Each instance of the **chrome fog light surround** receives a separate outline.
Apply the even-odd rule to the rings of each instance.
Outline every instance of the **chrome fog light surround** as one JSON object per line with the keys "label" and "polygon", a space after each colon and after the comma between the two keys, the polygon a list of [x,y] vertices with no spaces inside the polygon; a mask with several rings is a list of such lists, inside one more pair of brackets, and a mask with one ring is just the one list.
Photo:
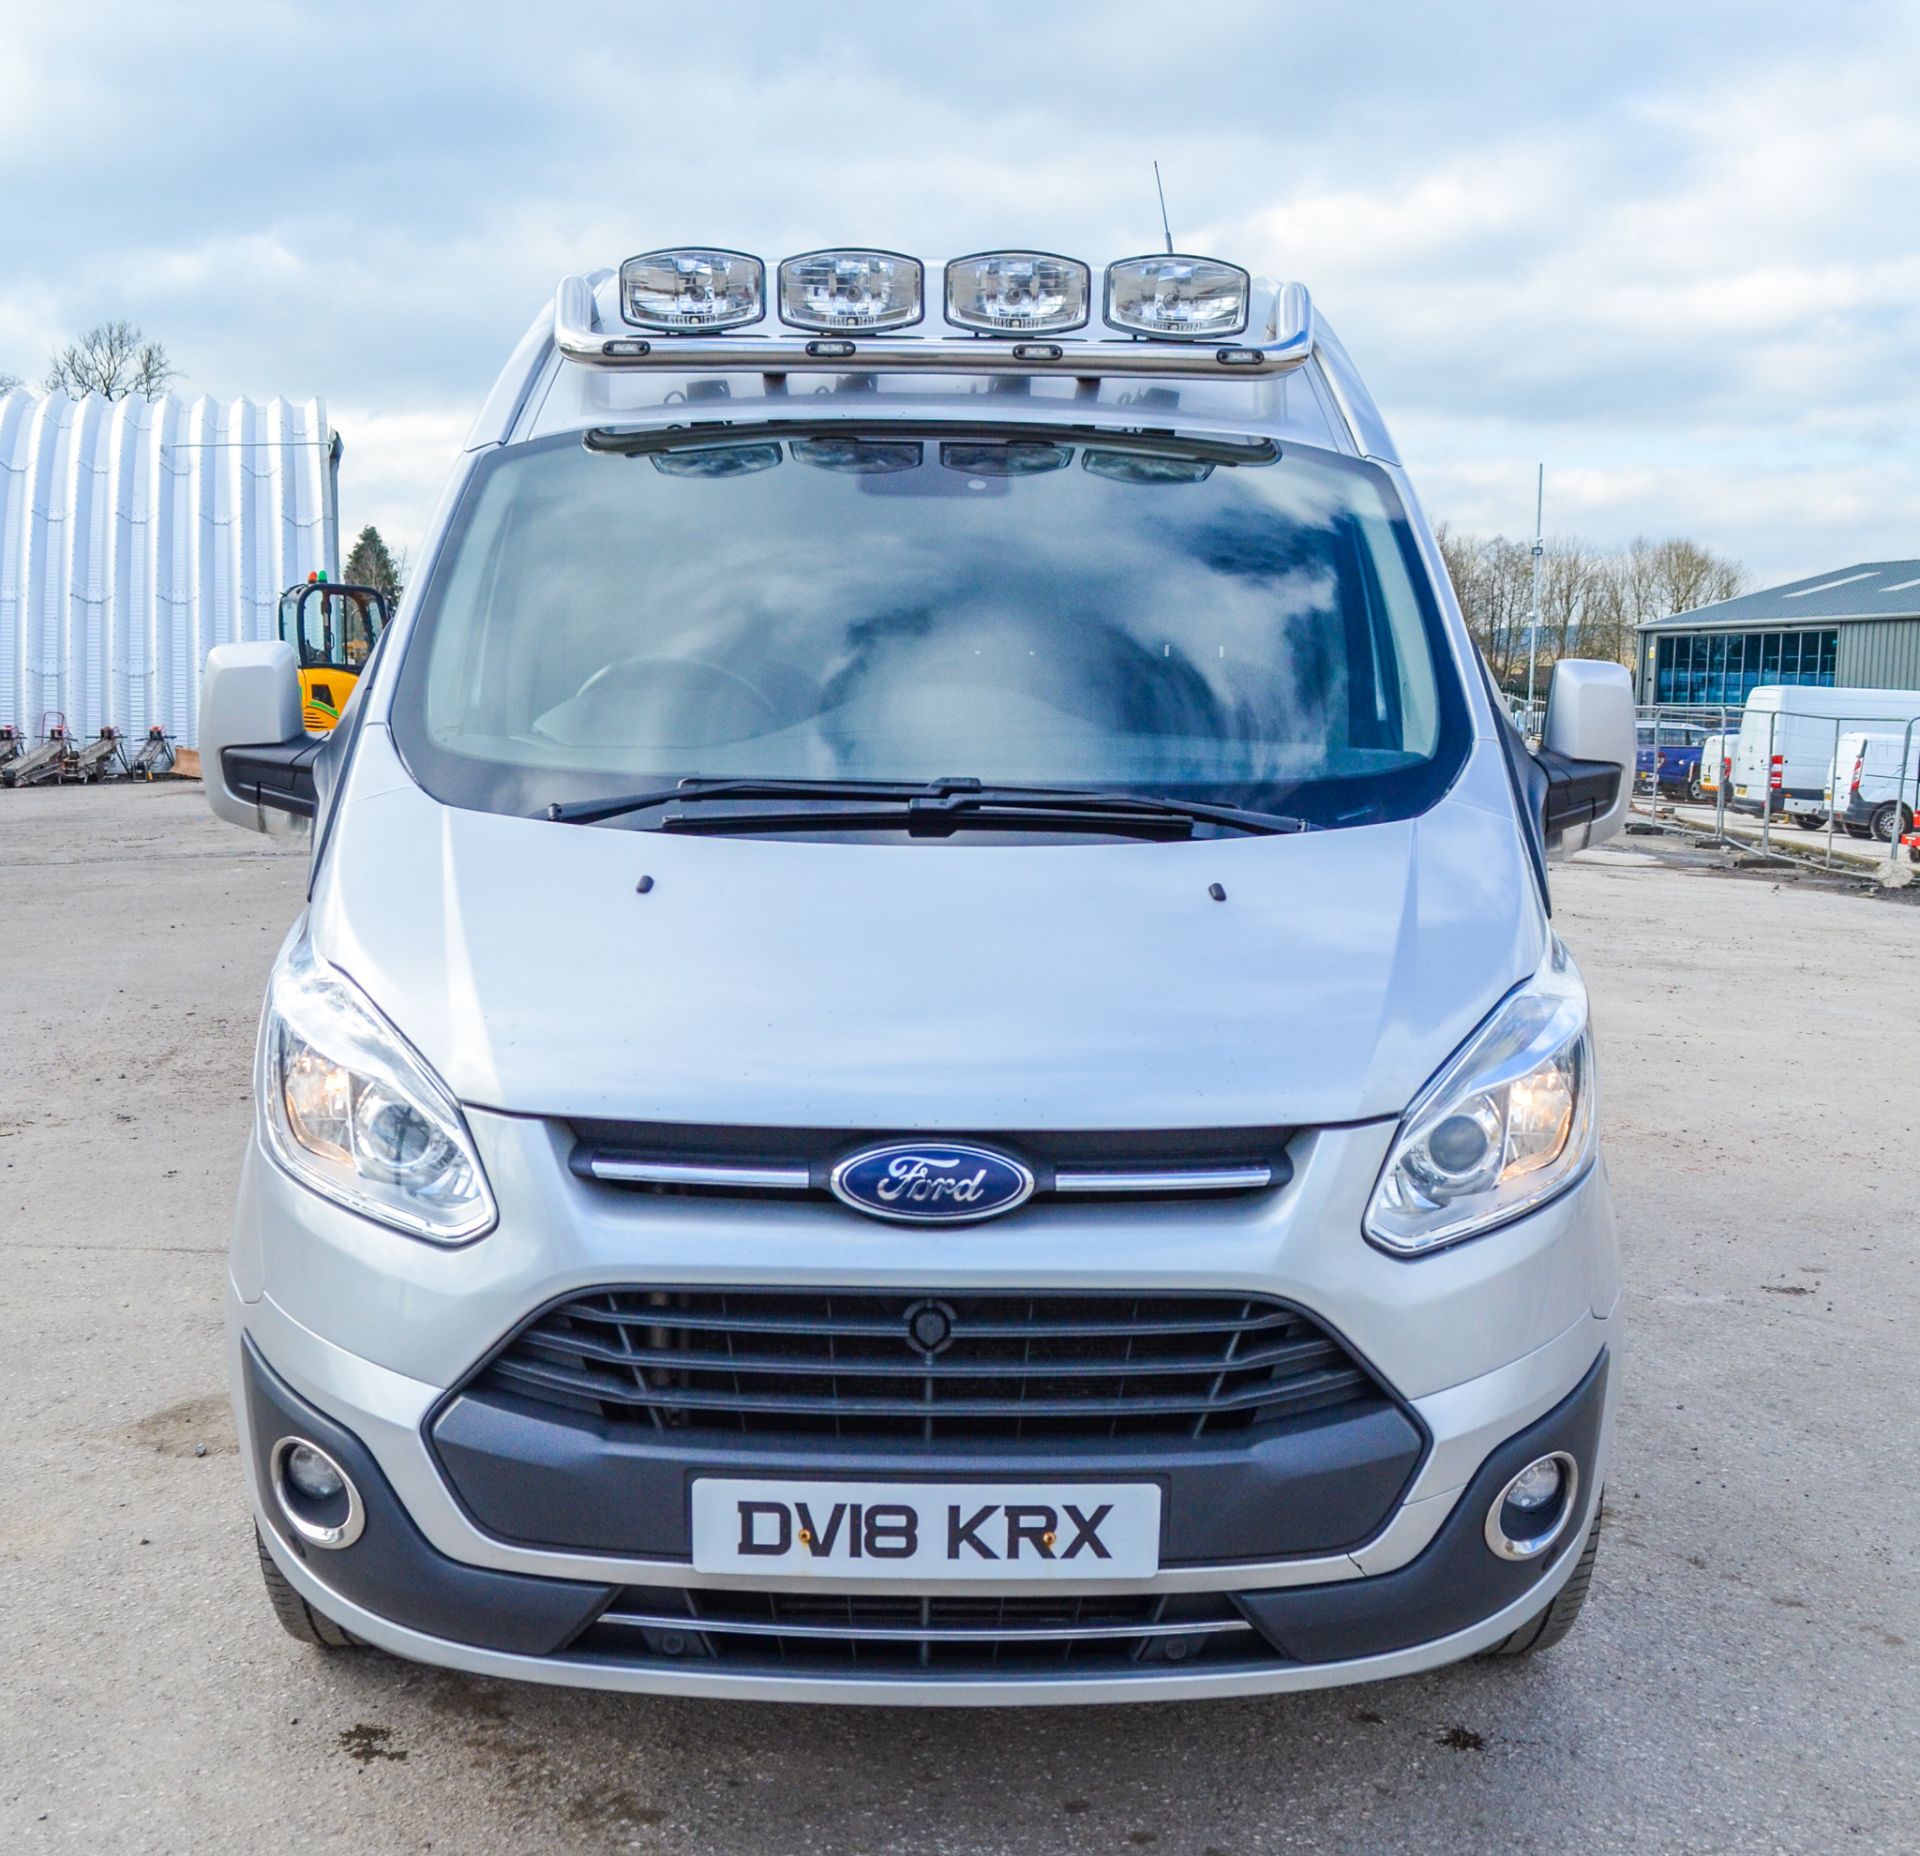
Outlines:
{"label": "chrome fog light surround", "polygon": [[[326,1550],[344,1549],[359,1539],[365,1524],[364,1506],[353,1480],[331,1454],[310,1439],[288,1434],[275,1442],[270,1459],[270,1479],[276,1505],[289,1526],[306,1544]],[[317,1457],[339,1478],[345,1503],[345,1514],[334,1523],[321,1522],[302,1510],[302,1497],[288,1482],[287,1461],[296,1449],[305,1449]]]}
{"label": "chrome fog light surround", "polygon": [[[1512,1561],[1532,1560],[1544,1554],[1561,1538],[1577,1510],[1580,1484],[1579,1468],[1575,1459],[1567,1452],[1550,1452],[1528,1463],[1503,1486],[1488,1508],[1483,1532],[1488,1546],[1499,1557]],[[1559,1468],[1562,1483],[1557,1502],[1540,1517],[1538,1531],[1524,1535],[1509,1534],[1504,1518],[1514,1487],[1536,1468],[1549,1463]]]}

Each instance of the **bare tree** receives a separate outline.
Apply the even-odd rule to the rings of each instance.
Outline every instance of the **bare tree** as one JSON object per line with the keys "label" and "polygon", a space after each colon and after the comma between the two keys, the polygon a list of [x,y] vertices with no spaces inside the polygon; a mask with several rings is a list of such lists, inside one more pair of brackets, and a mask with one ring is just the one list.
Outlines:
{"label": "bare tree", "polygon": [[171,363],[163,344],[145,339],[140,329],[123,319],[96,325],[52,357],[45,389],[80,399],[93,392],[113,401],[135,393],[150,400],[162,395],[171,381],[181,376],[181,370]]}
{"label": "bare tree", "polygon": [[0,373],[0,397],[19,387],[22,383],[18,376],[8,373]]}
{"label": "bare tree", "polygon": [[1603,560],[1590,545],[1576,537],[1553,537],[1546,542],[1541,579],[1541,655],[1545,662],[1587,647],[1582,643],[1586,613],[1605,570]]}
{"label": "bare tree", "polygon": [[1530,551],[1524,546],[1504,538],[1462,535],[1443,526],[1436,534],[1468,626],[1497,680],[1504,684],[1513,678],[1517,666],[1524,667],[1530,595]]}
{"label": "bare tree", "polygon": [[1716,556],[1692,540],[1674,539],[1657,544],[1652,549],[1653,575],[1663,616],[1736,596],[1745,589],[1749,577],[1743,565]]}
{"label": "bare tree", "polygon": [[[1638,623],[1736,595],[1749,583],[1746,568],[1684,537],[1655,543],[1639,538],[1624,548],[1607,552],[1578,537],[1550,538],[1542,564],[1538,669],[1544,673],[1558,657],[1573,654],[1633,664],[1638,646]],[[1528,654],[1527,632],[1532,602],[1530,549],[1506,538],[1465,535],[1442,525],[1435,533],[1470,630],[1500,685],[1511,690],[1524,686]]]}

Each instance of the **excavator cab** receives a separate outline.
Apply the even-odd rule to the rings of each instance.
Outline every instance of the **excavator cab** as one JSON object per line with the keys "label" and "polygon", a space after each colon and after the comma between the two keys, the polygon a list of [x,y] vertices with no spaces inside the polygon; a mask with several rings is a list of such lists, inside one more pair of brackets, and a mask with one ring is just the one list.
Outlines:
{"label": "excavator cab", "polygon": [[390,616],[383,595],[374,588],[330,583],[316,574],[282,593],[279,611],[279,637],[294,646],[298,660],[304,725],[309,732],[326,733],[334,727]]}

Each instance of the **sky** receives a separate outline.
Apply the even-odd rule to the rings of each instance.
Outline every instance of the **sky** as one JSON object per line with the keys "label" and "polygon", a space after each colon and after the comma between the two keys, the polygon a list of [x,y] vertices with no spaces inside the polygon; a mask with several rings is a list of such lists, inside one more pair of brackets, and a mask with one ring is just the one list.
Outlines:
{"label": "sky", "polygon": [[561,276],[666,243],[705,241],[779,255],[837,241],[942,255],[1010,244],[1110,256],[1159,244],[1150,161],[1160,159],[1178,244],[1308,285],[1380,400],[1431,517],[1477,533],[1530,531],[1535,462],[1547,464],[1547,530],[1609,545],[1682,533],[1744,561],[1761,585],[1860,560],[1920,555],[1920,5],[1691,0],[1608,4],[1140,4],[767,6],[748,0],[686,12],[657,4],[235,0],[0,0],[0,369],[37,382],[55,345],[95,321],[125,316],[168,345],[189,395],[323,397],[344,441],[342,519],[413,549],[491,378]]}

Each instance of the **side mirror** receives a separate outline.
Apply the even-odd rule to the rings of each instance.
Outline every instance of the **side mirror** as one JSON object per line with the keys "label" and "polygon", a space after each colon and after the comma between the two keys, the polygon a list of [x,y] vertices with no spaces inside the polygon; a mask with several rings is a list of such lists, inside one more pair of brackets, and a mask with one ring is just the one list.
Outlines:
{"label": "side mirror", "polygon": [[1548,780],[1542,812],[1548,851],[1562,855],[1605,842],[1624,826],[1631,791],[1637,744],[1635,711],[1630,673],[1617,663],[1564,659],[1554,665],[1540,751],[1534,756]]}
{"label": "side mirror", "polygon": [[306,733],[303,724],[297,658],[290,643],[230,643],[214,647],[207,656],[201,693],[200,730],[202,772],[207,801],[217,817],[246,828],[273,834],[293,833],[313,818],[316,807],[313,759],[325,742]]}

